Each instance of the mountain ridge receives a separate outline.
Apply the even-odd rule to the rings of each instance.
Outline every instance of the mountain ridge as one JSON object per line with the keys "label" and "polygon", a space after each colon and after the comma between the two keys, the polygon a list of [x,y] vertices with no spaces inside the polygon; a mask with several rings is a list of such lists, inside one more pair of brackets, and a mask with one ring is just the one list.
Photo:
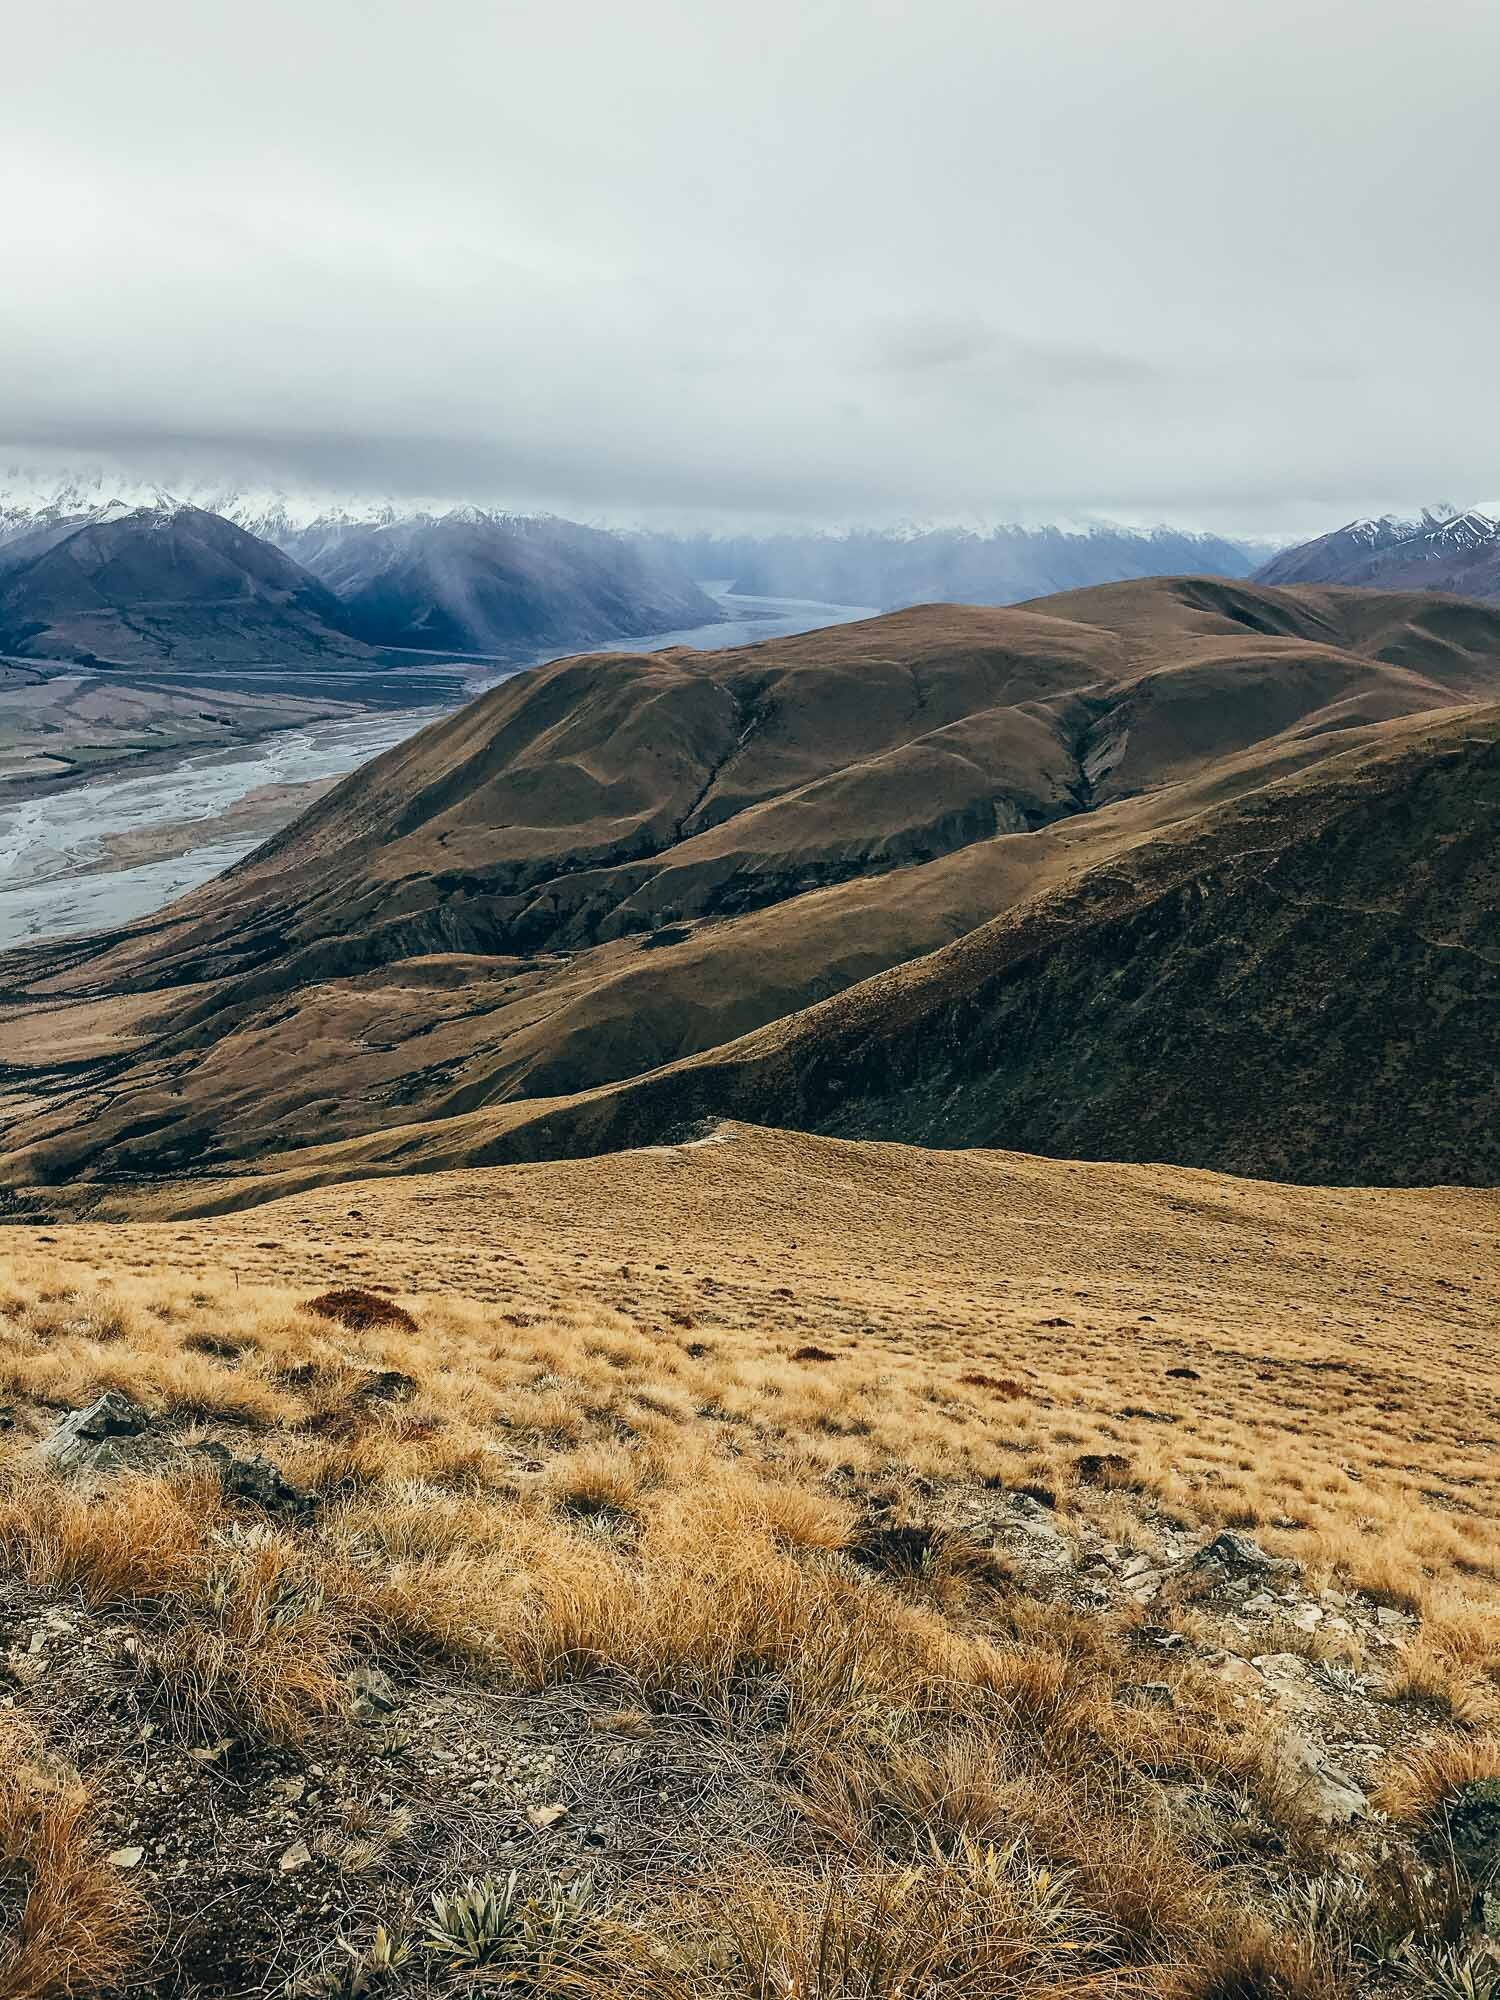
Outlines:
{"label": "mountain ridge", "polygon": [[1476,506],[1461,510],[1444,506],[1426,509],[1414,520],[1394,516],[1357,520],[1305,543],[1281,551],[1255,572],[1255,581],[1274,585],[1333,584],[1375,588],[1415,588],[1490,601],[1500,598],[1500,509]]}
{"label": "mountain ridge", "polygon": [[[231,873],[146,924],[2,960],[14,1054],[5,1076],[14,1178],[103,1188],[123,1177],[256,1171],[256,1161],[334,1142],[352,1172],[380,1152],[429,1159],[477,1117],[478,1147],[654,1142],[666,1125],[717,1114],[773,1122],[831,1115],[817,1092],[827,1050],[796,1038],[851,991],[867,994],[990,928],[1030,908],[1032,990],[1088,1027],[1063,1070],[996,1057],[993,1083],[964,1085],[956,1113],[920,1079],[894,1098],[841,1085],[872,1123],[906,1121],[928,1143],[1007,1143],[1012,1124],[1045,1151],[1049,1126],[1095,1148],[1142,1143],[1153,1128],[1199,1163],[1252,1171],[1272,1141],[1247,1113],[1218,1129],[1180,1088],[1163,1126],[1129,1100],[1135,1074],[1086,996],[1116,961],[1159,962],[1164,1025],[1193,1049],[1193,967],[1217,963],[1226,941],[1195,927],[1194,899],[1214,891],[1192,841],[1287,853],[1331,799],[1342,754],[1380,764],[1413,730],[1478,728],[1500,696],[1500,613],[1424,594],[1272,589],[1190,578],[1112,586],[1011,610],[933,606],[718,654],[603,655],[562,661],[487,695],[363,769]],[[1305,983],[1312,963],[1237,861],[1225,906]],[[1417,1172],[1411,1148],[1383,1153],[1334,1120],[1328,1172],[1368,1179]],[[1408,880],[1427,831],[1391,791],[1398,834],[1385,847],[1393,883]],[[1268,1048],[1300,1046],[1300,1028],[1251,981]],[[1487,882],[1486,826],[1463,821],[1475,893]],[[1317,1057],[1308,1099],[1328,1109],[1336,1079]],[[1021,1088],[1022,1073],[1053,1078],[1045,1117]],[[766,1052],[786,1042],[806,1075],[789,1083]],[[1315,1157],[1279,1150],[1279,1174],[1317,1173]],[[959,1114],[967,1101],[1000,1121],[980,1139]],[[119,1054],[102,1070],[70,1055],[112,1040]],[[1458,1178],[1487,1158],[1477,1140],[1458,1150]],[[1481,1027],[1491,1004],[1484,973],[1468,1004]],[[1078,1080],[1102,1059],[1114,1082],[1085,1090]],[[704,1078],[758,1076],[747,1097]],[[922,1046],[949,1046],[949,1030],[909,1029]],[[1332,949],[1343,919],[1319,919]],[[1481,758],[1473,809],[1489,794]],[[1139,897],[1174,867],[1173,887]],[[1419,1034],[1404,1071],[1421,1072]]]}
{"label": "mountain ridge", "polygon": [[199,508],[117,510],[34,526],[0,542],[0,649],[23,657],[58,658],[121,666],[249,664],[291,658],[340,665],[371,664],[374,656],[350,633],[336,596],[291,558],[234,524]]}

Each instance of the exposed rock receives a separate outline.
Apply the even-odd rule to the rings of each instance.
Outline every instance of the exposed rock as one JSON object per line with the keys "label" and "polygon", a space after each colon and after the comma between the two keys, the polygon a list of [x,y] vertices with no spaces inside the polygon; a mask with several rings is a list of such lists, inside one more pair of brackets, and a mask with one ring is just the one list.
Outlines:
{"label": "exposed rock", "polygon": [[1253,1663],[1269,1690],[1278,1700],[1304,1706],[1309,1697],[1309,1672],[1305,1662],[1294,1654],[1281,1653],[1255,1656]]}
{"label": "exposed rock", "polygon": [[209,1440],[192,1447],[194,1456],[212,1465],[217,1472],[226,1498],[255,1505],[270,1513],[303,1517],[314,1511],[318,1504],[317,1496],[289,1483],[276,1466],[262,1456],[238,1457],[220,1443]]}
{"label": "exposed rock", "polygon": [[1201,1571],[1212,1571],[1222,1578],[1235,1579],[1253,1576],[1267,1577],[1288,1566],[1273,1558],[1251,1536],[1232,1530],[1223,1530],[1191,1559],[1194,1568]]}
{"label": "exposed rock", "polygon": [[132,1447],[151,1435],[154,1423],[149,1413],[121,1392],[111,1390],[99,1397],[94,1403],[62,1418],[38,1449],[42,1458],[56,1469],[72,1472],[106,1472],[140,1456]]}
{"label": "exposed rock", "polygon": [[397,1692],[389,1677],[379,1668],[367,1664],[354,1668],[348,1677],[348,1683],[354,1699],[354,1713],[363,1720],[394,1711],[398,1704]]}
{"label": "exposed rock", "polygon": [[1247,1660],[1237,1654],[1228,1654],[1223,1659],[1211,1662],[1220,1676],[1232,1685],[1264,1692],[1264,1683],[1258,1670]]}
{"label": "exposed rock", "polygon": [[1325,1824],[1344,1824],[1364,1814],[1368,1806],[1367,1796],[1358,1785],[1327,1763],[1321,1748],[1295,1729],[1283,1734],[1278,1747],[1279,1759],[1286,1774],[1295,1784],[1303,1804],[1313,1817]]}
{"label": "exposed rock", "polygon": [[1007,1513],[998,1526],[1000,1532],[1022,1537],[1029,1553],[1052,1568],[1059,1568],[1072,1561],[1072,1552],[1066,1540],[1054,1524],[1050,1509],[1028,1494],[1017,1491],[1007,1495]]}

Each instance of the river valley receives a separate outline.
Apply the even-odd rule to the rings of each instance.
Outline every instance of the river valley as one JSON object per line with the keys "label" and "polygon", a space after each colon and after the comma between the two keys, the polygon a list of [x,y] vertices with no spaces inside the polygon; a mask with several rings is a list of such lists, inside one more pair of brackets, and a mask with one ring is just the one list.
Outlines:
{"label": "river valley", "polygon": [[[0,948],[120,924],[148,914],[218,873],[276,832],[342,776],[408,737],[443,711],[437,709],[408,709],[312,723],[235,746],[195,751],[154,768],[95,779],[0,804]],[[871,608],[786,599],[742,597],[706,584],[726,612],[723,621],[686,630],[617,639],[592,651],[655,651],[679,645],[715,651],[875,615]],[[473,693],[527,667],[487,675],[477,670],[469,684]],[[560,655],[548,651],[531,666]]]}

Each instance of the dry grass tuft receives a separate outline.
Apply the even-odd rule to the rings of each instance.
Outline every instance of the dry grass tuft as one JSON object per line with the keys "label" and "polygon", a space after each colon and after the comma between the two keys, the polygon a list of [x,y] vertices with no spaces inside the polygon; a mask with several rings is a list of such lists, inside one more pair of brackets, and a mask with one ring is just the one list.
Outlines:
{"label": "dry grass tuft", "polygon": [[137,1896],[97,1849],[88,1794],[74,1773],[53,1768],[41,1743],[11,1717],[0,1717],[0,1995],[5,2000],[52,2000],[93,1993],[111,1984],[130,1969],[143,1934],[145,1913]]}

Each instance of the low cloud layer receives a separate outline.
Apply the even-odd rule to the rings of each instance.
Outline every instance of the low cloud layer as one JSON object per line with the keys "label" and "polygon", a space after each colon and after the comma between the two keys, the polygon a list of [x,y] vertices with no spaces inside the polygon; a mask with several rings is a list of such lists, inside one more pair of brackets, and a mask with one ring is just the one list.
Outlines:
{"label": "low cloud layer", "polygon": [[274,0],[234,10],[183,0],[49,0],[9,26],[12,91],[0,139],[8,244],[0,326],[0,449],[6,457],[115,455],[147,470],[210,467],[307,484],[491,500],[616,520],[829,521],[1099,514],[1263,533],[1312,531],[1354,511],[1499,492],[1492,102],[1500,65],[1500,10],[1477,0],[1419,14],[1404,5],[1075,0],[1029,9],[989,0],[763,0],[750,5],[556,0],[546,9],[486,0]]}

